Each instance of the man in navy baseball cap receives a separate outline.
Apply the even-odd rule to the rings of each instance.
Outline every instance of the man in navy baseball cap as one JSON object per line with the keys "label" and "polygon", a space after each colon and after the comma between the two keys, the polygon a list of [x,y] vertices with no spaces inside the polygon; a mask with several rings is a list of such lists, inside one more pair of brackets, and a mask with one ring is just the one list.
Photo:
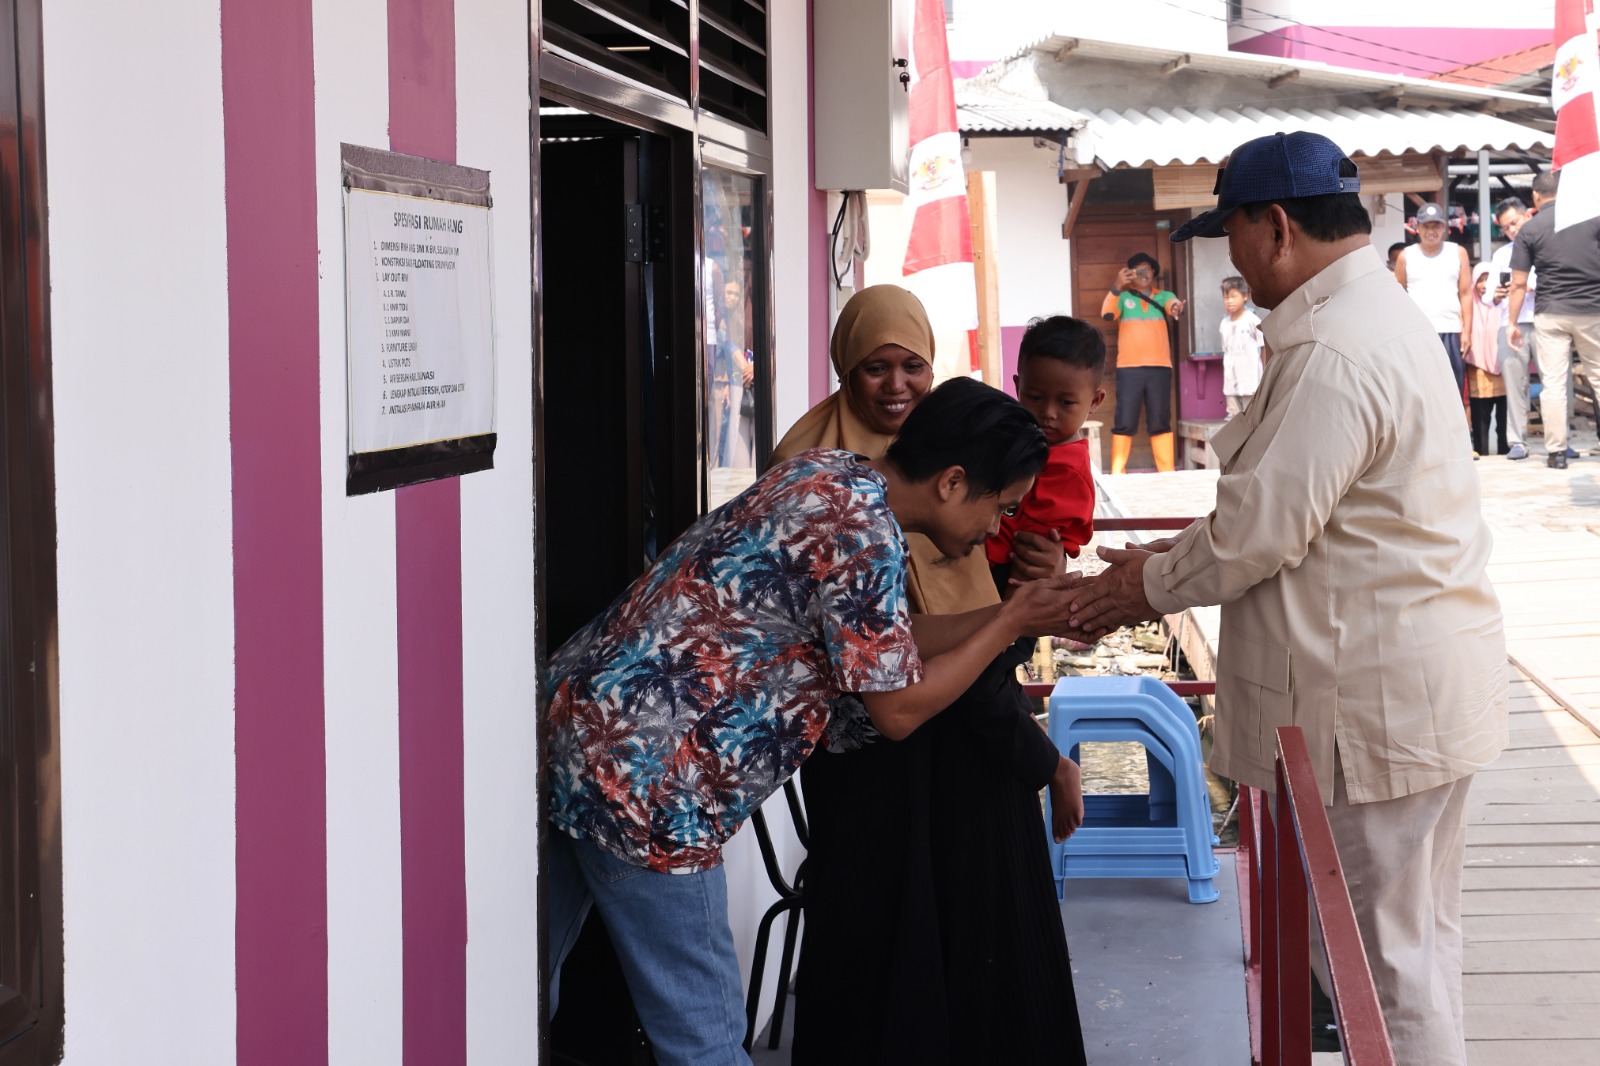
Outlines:
{"label": "man in navy baseball cap", "polygon": [[1218,197],[1218,206],[1190,220],[1171,235],[1170,240],[1176,244],[1197,237],[1222,237],[1228,216],[1243,205],[1360,191],[1360,182],[1355,164],[1329,139],[1317,133],[1298,131],[1265,136],[1245,143],[1230,154],[1226,166],[1220,170],[1214,192]]}
{"label": "man in navy baseball cap", "polygon": [[1248,407],[1207,441],[1220,469],[1212,513],[1151,550],[1099,548],[1107,568],[1070,592],[1072,628],[1092,640],[1109,628],[1220,604],[1217,706],[1208,766],[1220,776],[1263,789],[1273,787],[1278,726],[1299,726],[1310,754],[1397,1064],[1468,1066],[1462,1021],[1462,895],[1467,799],[1476,770],[1491,764],[1507,743],[1503,619],[1486,570],[1491,544],[1457,390],[1433,324],[1399,285],[1374,247],[1354,165],[1333,143],[1313,134],[1295,133],[1253,140],[1233,153],[1217,185],[1219,204],[1172,236],[1226,236],[1230,261],[1269,315],[1261,326],[1268,354],[1260,385]]}

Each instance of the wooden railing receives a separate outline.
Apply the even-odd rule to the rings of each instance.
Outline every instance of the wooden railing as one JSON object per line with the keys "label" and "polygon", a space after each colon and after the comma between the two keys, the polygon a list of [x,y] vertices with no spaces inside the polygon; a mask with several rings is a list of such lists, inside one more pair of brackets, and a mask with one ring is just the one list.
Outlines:
{"label": "wooden railing", "polygon": [[1241,785],[1239,864],[1241,909],[1245,916],[1245,949],[1253,1060],[1266,1066],[1307,1066],[1311,1061],[1310,919],[1314,911],[1321,933],[1344,1060],[1350,1066],[1395,1066],[1377,995],[1302,730],[1298,726],[1277,729],[1276,819],[1261,790]]}

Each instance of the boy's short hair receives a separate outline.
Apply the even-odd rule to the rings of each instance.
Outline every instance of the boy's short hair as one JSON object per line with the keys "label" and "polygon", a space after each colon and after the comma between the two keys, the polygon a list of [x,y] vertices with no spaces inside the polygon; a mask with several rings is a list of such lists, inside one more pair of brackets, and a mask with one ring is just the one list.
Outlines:
{"label": "boy's short hair", "polygon": [[1513,195],[1505,198],[1494,204],[1491,215],[1496,222],[1508,212],[1514,210],[1525,214],[1528,210],[1527,206],[1521,198]]}
{"label": "boy's short hair", "polygon": [[1035,318],[1030,321],[1020,342],[1018,353],[1018,368],[1034,357],[1052,358],[1072,366],[1095,372],[1097,376],[1103,371],[1107,355],[1104,338],[1100,330],[1086,321],[1065,315],[1055,315]]}
{"label": "boy's short hair", "polygon": [[1248,296],[1251,291],[1247,282],[1240,276],[1230,276],[1223,279],[1220,284],[1221,291],[1225,293],[1236,292]]}
{"label": "boy's short hair", "polygon": [[885,455],[911,482],[923,482],[951,466],[961,465],[967,475],[969,499],[999,492],[1018,481],[1038,475],[1048,456],[1048,443],[1036,420],[1019,402],[996,389],[969,378],[953,378],[936,387],[914,406]]}

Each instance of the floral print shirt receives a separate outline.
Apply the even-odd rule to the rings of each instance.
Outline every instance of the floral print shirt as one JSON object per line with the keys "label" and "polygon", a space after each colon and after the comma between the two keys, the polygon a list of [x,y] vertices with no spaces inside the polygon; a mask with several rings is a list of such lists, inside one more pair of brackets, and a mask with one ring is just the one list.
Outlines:
{"label": "floral print shirt", "polygon": [[827,727],[831,703],[843,693],[899,690],[922,679],[922,664],[913,641],[906,597],[907,545],[887,503],[884,479],[848,452],[816,448],[777,466],[748,490],[696,522],[612,605],[555,653],[550,666],[551,815],[554,825],[627,861],[662,872],[699,872],[719,864],[723,842],[800,766]]}

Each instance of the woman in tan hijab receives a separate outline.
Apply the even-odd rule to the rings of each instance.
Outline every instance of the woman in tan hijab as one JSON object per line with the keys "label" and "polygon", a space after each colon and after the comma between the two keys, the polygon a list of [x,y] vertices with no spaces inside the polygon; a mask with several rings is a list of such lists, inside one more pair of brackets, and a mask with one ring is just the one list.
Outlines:
{"label": "woman in tan hijab", "polygon": [[[900,286],[881,284],[861,289],[842,308],[829,346],[832,363],[840,383],[839,389],[807,412],[785,435],[773,452],[772,465],[812,448],[846,449],[875,459],[881,458],[908,413],[933,385],[934,336],[923,306],[916,296]],[[907,534],[912,557],[907,590],[915,613],[955,614],[1000,602],[983,552],[974,552],[959,560],[948,560],[921,534]]]}
{"label": "woman in tan hijab", "polygon": [[[852,727],[848,695],[835,710],[826,747],[813,752],[801,771],[809,822],[804,939],[801,955],[793,1054],[795,1066],[945,1066],[976,1061],[1079,1063],[1082,1055],[1066,945],[1045,850],[1037,793],[1066,762],[1038,727],[1015,679],[1015,667],[1029,652],[1021,645],[996,660],[960,700],[901,742],[874,740]],[[881,458],[908,413],[932,386],[933,333],[919,299],[901,287],[879,284],[859,291],[842,309],[829,350],[841,387],[802,417],[774,450],[773,464],[812,448],[841,448]],[[983,550],[948,560],[923,536],[909,533],[908,593],[915,614],[958,614],[1000,602]],[[1012,571],[1025,579],[1060,573],[1060,544],[1021,549]],[[872,988],[871,1008],[862,1008],[841,988]]]}

